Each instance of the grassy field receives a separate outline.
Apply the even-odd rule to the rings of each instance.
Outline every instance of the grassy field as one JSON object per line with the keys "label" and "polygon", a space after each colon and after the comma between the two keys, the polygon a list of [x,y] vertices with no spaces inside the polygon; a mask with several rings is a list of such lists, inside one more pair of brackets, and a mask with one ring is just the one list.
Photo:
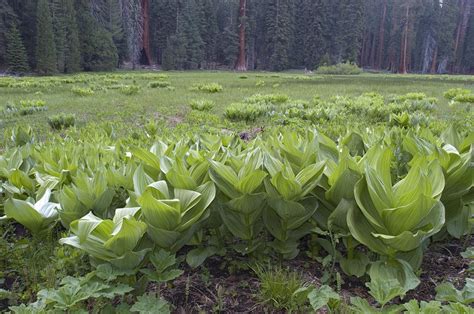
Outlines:
{"label": "grassy field", "polygon": [[0,313],[11,309],[15,313],[208,313],[229,312],[288,313],[468,313],[473,301],[474,227],[474,110],[474,77],[365,74],[354,76],[320,76],[295,73],[169,72],[115,72],[51,77],[0,78],[0,129],[5,134],[0,147]]}
{"label": "grassy field", "polygon": [[[429,97],[436,97],[440,108],[446,108],[448,101],[443,97],[443,93],[452,88],[464,88],[474,91],[474,79],[469,76],[435,76],[366,74],[355,76],[309,76],[296,73],[248,73],[242,74],[230,72],[167,72],[165,78],[156,73],[117,72],[110,74],[83,74],[76,76],[63,76],[51,78],[34,78],[34,85],[20,85],[17,81],[31,81],[27,77],[14,80],[0,77],[0,105],[4,105],[30,99],[42,99],[49,110],[32,115],[8,117],[2,119],[1,128],[13,127],[18,124],[29,124],[37,130],[47,131],[47,117],[58,113],[75,114],[78,126],[93,122],[121,122],[138,127],[150,120],[159,120],[165,118],[182,120],[190,110],[189,105],[192,100],[204,99],[213,101],[215,105],[211,112],[221,117],[226,107],[232,103],[239,102],[253,94],[285,94],[294,99],[310,101],[316,96],[327,99],[333,96],[359,96],[364,93],[373,92],[387,96],[418,92],[424,93]],[[214,94],[193,90],[193,84],[206,84],[215,82],[223,86],[223,91]],[[116,87],[121,85],[135,85],[141,87],[137,94],[125,95]],[[90,88],[96,91],[93,96],[78,96],[71,91],[72,87]],[[157,78],[171,83],[170,88],[151,88],[147,85]],[[5,87],[7,81],[17,82],[19,86],[14,88]]]}

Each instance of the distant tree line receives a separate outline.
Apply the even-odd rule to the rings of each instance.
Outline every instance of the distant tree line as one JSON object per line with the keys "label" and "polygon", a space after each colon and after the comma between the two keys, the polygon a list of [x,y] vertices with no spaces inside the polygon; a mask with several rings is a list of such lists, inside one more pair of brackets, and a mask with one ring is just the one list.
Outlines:
{"label": "distant tree line", "polygon": [[69,73],[73,72],[110,70],[125,64],[135,67],[141,65],[157,65],[166,70],[233,68],[237,70],[281,70],[298,68],[312,70],[319,66],[347,62],[356,63],[362,67],[401,73],[411,72],[432,73],[474,73],[474,0],[0,0],[0,68],[16,72],[34,71],[40,74]]}

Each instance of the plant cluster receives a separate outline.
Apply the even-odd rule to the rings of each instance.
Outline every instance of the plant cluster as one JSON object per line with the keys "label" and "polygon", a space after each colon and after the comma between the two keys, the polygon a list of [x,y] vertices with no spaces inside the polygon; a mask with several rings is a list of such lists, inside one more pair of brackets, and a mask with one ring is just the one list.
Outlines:
{"label": "plant cluster", "polygon": [[[194,267],[200,266],[207,257],[233,250],[243,255],[268,254],[291,260],[298,255],[302,243],[309,235],[318,235],[319,240],[309,245],[322,246],[346,274],[360,277],[368,273],[371,279],[369,287],[382,306],[395,296],[401,296],[419,284],[415,272],[420,266],[424,251],[434,235],[461,238],[471,231],[473,173],[472,162],[472,134],[465,136],[451,129],[438,138],[426,130],[417,134],[396,127],[387,132],[350,133],[335,142],[318,132],[299,133],[288,131],[247,142],[234,137],[206,135],[174,141],[158,141],[150,150],[137,146],[127,147],[117,143],[112,147],[105,145],[100,137],[93,143],[77,145],[74,141],[41,145],[41,150],[31,149],[30,143],[8,150],[0,159],[0,176],[4,193],[4,211],[6,218],[15,220],[36,236],[48,235],[58,222],[70,233],[59,242],[77,248],[88,254],[93,265],[111,265],[119,270],[135,273],[152,262],[156,269],[166,254],[181,254],[185,248],[187,262]],[[77,285],[77,279],[63,285]]]}
{"label": "plant cluster", "polygon": [[3,110],[3,113],[5,116],[18,114],[19,115],[24,116],[47,110],[46,102],[42,100],[21,100],[17,103],[13,104],[7,104]]}
{"label": "plant cluster", "polygon": [[54,130],[61,130],[69,128],[75,125],[76,121],[76,118],[74,114],[67,114],[61,113],[61,114],[50,116],[48,119],[48,123],[50,127]]}
{"label": "plant cluster", "polygon": [[192,100],[190,104],[191,109],[199,111],[209,111],[215,107],[215,103],[214,102],[210,100],[201,99],[199,100]]}
{"label": "plant cluster", "polygon": [[319,66],[316,70],[315,74],[326,75],[358,75],[362,73],[363,72],[361,68],[359,68],[356,64],[347,62],[348,63],[341,63],[333,65],[325,65]]}
{"label": "plant cluster", "polygon": [[223,89],[222,85],[221,85],[217,83],[210,83],[206,84],[202,83],[203,84],[194,84],[191,89],[193,90],[200,91],[208,93],[217,93],[222,91]]}
{"label": "plant cluster", "polygon": [[140,90],[140,86],[134,85],[123,85],[119,87],[119,91],[123,94],[129,96],[138,94]]}
{"label": "plant cluster", "polygon": [[86,96],[90,96],[94,95],[94,90],[93,90],[90,88],[73,87],[71,90],[72,93],[78,96],[84,97]]}

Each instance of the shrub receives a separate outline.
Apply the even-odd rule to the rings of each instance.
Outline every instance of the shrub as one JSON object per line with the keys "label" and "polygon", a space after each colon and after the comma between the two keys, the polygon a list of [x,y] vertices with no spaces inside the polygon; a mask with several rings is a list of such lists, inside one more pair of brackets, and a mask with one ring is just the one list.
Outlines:
{"label": "shrub", "polygon": [[247,103],[255,103],[276,104],[281,104],[285,103],[289,101],[289,96],[284,94],[269,94],[265,95],[257,94],[252,96],[245,99],[246,104]]}
{"label": "shrub", "polygon": [[81,96],[81,97],[94,95],[94,91],[90,88],[86,88],[74,87],[70,90],[76,95]]}
{"label": "shrub", "polygon": [[363,72],[361,68],[359,68],[356,64],[350,63],[339,63],[339,64],[328,66],[320,66],[316,71],[317,74],[336,75],[357,75],[362,73]]}
{"label": "shrub", "polygon": [[148,87],[153,88],[165,88],[171,86],[171,83],[168,81],[153,81],[148,84]]}
{"label": "shrub", "polygon": [[258,118],[273,110],[272,106],[260,103],[256,104],[250,103],[251,104],[243,103],[235,103],[227,107],[225,113],[226,118],[236,121],[254,121]]}
{"label": "shrub", "polygon": [[71,114],[61,114],[57,115],[53,115],[48,118],[48,123],[53,130],[58,130],[65,129],[71,127],[75,125],[75,115]]}
{"label": "shrub", "polygon": [[212,101],[210,100],[206,100],[200,99],[202,100],[192,100],[190,104],[190,106],[193,110],[204,111],[208,111],[212,109],[215,105],[216,104]]}
{"label": "shrub", "polygon": [[140,87],[136,85],[124,85],[120,87],[120,92],[125,95],[134,95],[138,93],[140,89]]}
{"label": "shrub", "polygon": [[457,95],[454,99],[454,101],[462,103],[474,103],[474,94],[464,94],[462,95]]}
{"label": "shrub", "polygon": [[454,89],[450,89],[444,93],[444,97],[447,99],[452,100],[456,98],[458,96],[471,94],[471,91],[466,89],[458,88],[452,88]]}
{"label": "shrub", "polygon": [[224,89],[223,88],[220,84],[216,83],[210,83],[208,84],[194,84],[192,88],[192,90],[202,91],[204,92],[211,93],[215,93],[220,92]]}

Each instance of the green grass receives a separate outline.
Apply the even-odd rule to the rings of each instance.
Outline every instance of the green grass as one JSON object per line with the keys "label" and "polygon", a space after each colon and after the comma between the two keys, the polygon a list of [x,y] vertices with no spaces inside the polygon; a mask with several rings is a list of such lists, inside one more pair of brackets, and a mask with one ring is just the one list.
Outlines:
{"label": "green grass", "polygon": [[[18,88],[0,87],[0,106],[5,106],[10,103],[17,103],[22,100],[40,99],[45,101],[49,110],[26,116],[14,116],[1,118],[0,131],[20,124],[30,124],[35,130],[48,131],[47,121],[49,116],[62,113],[76,115],[78,127],[91,122],[123,122],[133,127],[141,128],[147,121],[164,117],[172,119],[176,116],[185,116],[191,110],[189,105],[193,99],[202,98],[212,101],[216,104],[210,112],[222,117],[226,107],[233,103],[241,102],[244,98],[258,93],[265,94],[273,93],[286,94],[293,99],[310,101],[316,96],[326,99],[334,95],[358,96],[366,92],[376,92],[385,96],[405,94],[412,92],[422,92],[429,96],[438,98],[441,107],[447,107],[448,100],[443,97],[443,93],[452,88],[463,88],[474,91],[474,78],[469,76],[433,76],[364,74],[356,76],[305,76],[300,73],[282,73],[250,72],[245,74],[246,79],[242,79],[242,73],[224,72],[166,72],[167,78],[163,77],[163,72],[113,72],[115,73],[84,74],[72,76],[21,78],[20,81],[28,80],[39,86]],[[193,89],[192,85],[217,83],[223,86],[223,91],[216,93],[205,93]],[[70,90],[74,88],[91,88],[95,93],[87,97],[78,96]],[[169,82],[172,88],[150,88],[149,84],[158,80]],[[129,95],[122,93],[123,86],[135,85],[140,87],[137,93]],[[4,86],[6,81],[17,81],[10,78],[0,78],[0,86]],[[71,83],[72,79],[79,79],[87,82],[79,83]],[[257,86],[259,81],[265,81],[264,86]],[[46,83],[54,86],[41,86]]]}

